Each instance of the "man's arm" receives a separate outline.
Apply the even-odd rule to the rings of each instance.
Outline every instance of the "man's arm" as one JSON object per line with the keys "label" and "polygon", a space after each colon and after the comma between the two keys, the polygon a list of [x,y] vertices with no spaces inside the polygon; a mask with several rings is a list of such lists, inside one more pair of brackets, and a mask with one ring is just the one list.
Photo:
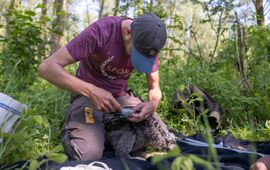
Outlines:
{"label": "man's arm", "polygon": [[96,106],[100,110],[107,112],[112,112],[116,111],[120,109],[120,105],[114,98],[111,93],[103,89],[97,87],[90,83],[84,81],[68,73],[64,68],[64,67],[68,65],[76,62],[71,56],[65,47],[60,49],[47,59],[40,64],[38,71],[39,75],[51,83],[61,88],[65,89],[74,93],[82,95],[88,97]]}
{"label": "man's arm", "polygon": [[64,67],[68,65],[76,62],[70,55],[66,49],[65,46],[50,56],[49,58],[43,61],[39,67],[38,71],[39,75],[51,83],[61,88],[63,88],[72,92],[86,96],[89,92],[89,85],[88,85],[83,81],[71,75],[66,71],[65,72]]}
{"label": "man's arm", "polygon": [[158,70],[155,72],[151,73],[147,75],[148,94],[148,98],[149,102],[153,103],[154,107],[155,105],[155,111],[158,108],[160,101],[162,97],[162,94],[160,89],[159,80],[159,72]]}
{"label": "man's arm", "polygon": [[133,114],[129,119],[130,121],[135,122],[139,122],[145,119],[149,116],[155,112],[158,107],[160,101],[162,96],[159,84],[159,74],[158,69],[157,71],[146,75],[147,82],[148,88],[148,100],[147,102],[143,102],[137,105],[135,108],[140,109],[141,109],[141,112],[138,114]]}

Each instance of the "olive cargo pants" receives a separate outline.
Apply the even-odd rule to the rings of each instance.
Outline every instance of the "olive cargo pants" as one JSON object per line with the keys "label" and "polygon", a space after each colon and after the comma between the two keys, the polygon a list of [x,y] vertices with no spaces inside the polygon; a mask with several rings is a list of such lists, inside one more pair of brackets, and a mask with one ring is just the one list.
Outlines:
{"label": "olive cargo pants", "polygon": [[[65,147],[65,151],[70,158],[74,160],[97,160],[101,158],[103,153],[105,140],[105,132],[103,120],[103,112],[99,111],[89,99],[83,96],[79,96],[79,97],[72,101],[68,108],[67,113],[65,118],[64,127],[61,134],[61,139]],[[126,93],[125,95],[120,97],[116,99],[122,107],[133,107],[143,101],[136,97],[131,94]],[[157,113],[154,113],[154,116],[161,122],[164,127],[166,126],[159,117]]]}

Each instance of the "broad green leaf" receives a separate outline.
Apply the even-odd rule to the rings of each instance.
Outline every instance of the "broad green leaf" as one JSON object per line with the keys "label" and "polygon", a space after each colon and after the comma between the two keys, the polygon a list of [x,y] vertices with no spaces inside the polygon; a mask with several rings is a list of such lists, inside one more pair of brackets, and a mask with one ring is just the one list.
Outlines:
{"label": "broad green leaf", "polygon": [[182,165],[182,157],[176,157],[173,161],[171,166],[172,170],[179,170]]}
{"label": "broad green leaf", "polygon": [[24,12],[26,13],[25,14],[29,16],[35,16],[37,14],[33,11],[28,10]]}
{"label": "broad green leaf", "polygon": [[55,161],[58,163],[63,163],[67,160],[67,156],[65,154],[55,153],[53,154],[47,155],[48,159]]}
{"label": "broad green leaf", "polygon": [[52,154],[63,151],[64,149],[62,144],[60,144],[56,146],[46,155],[48,155]]}
{"label": "broad green leaf", "polygon": [[43,118],[41,116],[37,115],[33,116],[33,118],[40,126],[43,122]]}
{"label": "broad green leaf", "polygon": [[38,8],[43,8],[46,7],[42,4],[39,4],[35,7]]}
{"label": "broad green leaf", "polygon": [[162,155],[154,156],[151,162],[153,163],[151,164],[155,164],[154,165],[163,160],[167,158],[174,157],[180,154],[180,150],[178,146],[175,147],[175,148],[168,152],[166,153],[168,154]]}
{"label": "broad green leaf", "polygon": [[182,160],[182,169],[187,170],[192,170],[193,169],[193,165],[192,161],[189,157],[185,157],[185,155]]}
{"label": "broad green leaf", "polygon": [[207,169],[209,170],[214,169],[210,162],[208,162],[208,161],[201,158],[195,155],[189,155],[189,157],[194,163],[199,164],[203,166]]}
{"label": "broad green leaf", "polygon": [[31,160],[30,164],[29,165],[29,170],[36,170],[39,166],[38,161],[36,160]]}
{"label": "broad green leaf", "polygon": [[270,120],[266,120],[268,121],[265,121],[265,125],[267,129],[270,129]]}

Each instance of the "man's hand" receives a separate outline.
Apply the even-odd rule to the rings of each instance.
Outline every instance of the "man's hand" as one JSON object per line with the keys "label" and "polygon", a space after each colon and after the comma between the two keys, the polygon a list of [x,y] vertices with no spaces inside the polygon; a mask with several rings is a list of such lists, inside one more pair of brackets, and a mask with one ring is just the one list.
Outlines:
{"label": "man's hand", "polygon": [[38,70],[40,76],[47,80],[53,84],[59,87],[70,91],[76,94],[80,94],[80,95],[88,97],[94,104],[99,110],[106,112],[115,112],[121,110],[121,106],[112,95],[111,93],[103,89],[97,87],[92,84],[82,80],[72,75],[63,68],[68,65],[76,62],[65,47],[63,47],[56,52],[47,59],[43,61]]}
{"label": "man's hand", "polygon": [[133,108],[137,110],[137,109],[141,110],[140,113],[134,114],[132,114],[129,118],[129,120],[136,123],[144,120],[154,113],[156,110],[156,109],[155,105],[151,102],[143,102],[139,104]]}
{"label": "man's hand", "polygon": [[111,93],[101,88],[95,87],[97,86],[92,86],[91,89],[91,93],[89,95],[90,100],[92,101],[97,108],[97,109],[108,113],[110,112],[114,112],[119,111],[121,110],[121,106],[112,95]]}

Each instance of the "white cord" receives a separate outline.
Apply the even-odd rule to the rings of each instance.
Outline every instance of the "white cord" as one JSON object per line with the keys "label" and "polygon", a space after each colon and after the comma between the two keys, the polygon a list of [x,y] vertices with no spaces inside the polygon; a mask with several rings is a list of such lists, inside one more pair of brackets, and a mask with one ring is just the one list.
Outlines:
{"label": "white cord", "polygon": [[112,169],[108,167],[106,163],[97,161],[95,161],[87,165],[83,164],[76,165],[75,167],[67,166],[69,167],[61,167],[60,170],[112,170]]}

